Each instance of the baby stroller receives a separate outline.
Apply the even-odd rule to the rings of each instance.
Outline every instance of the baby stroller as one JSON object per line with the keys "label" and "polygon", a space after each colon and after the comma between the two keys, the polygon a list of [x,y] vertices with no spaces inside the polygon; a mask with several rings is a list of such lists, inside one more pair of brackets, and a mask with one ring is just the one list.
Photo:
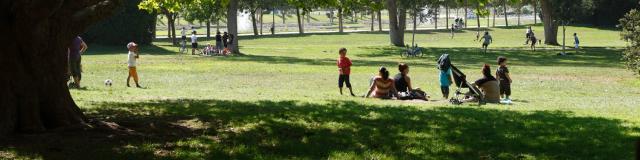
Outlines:
{"label": "baby stroller", "polygon": [[[451,68],[453,80],[457,88],[454,94],[455,96],[449,100],[450,102],[457,105],[462,104],[464,99],[473,97],[477,99],[480,105],[484,104],[484,96],[480,90],[476,87],[472,85],[469,81],[466,80],[466,75],[456,67],[452,64],[448,54],[442,54],[437,61],[439,69]],[[462,88],[469,88],[469,90],[466,94],[462,92]]]}

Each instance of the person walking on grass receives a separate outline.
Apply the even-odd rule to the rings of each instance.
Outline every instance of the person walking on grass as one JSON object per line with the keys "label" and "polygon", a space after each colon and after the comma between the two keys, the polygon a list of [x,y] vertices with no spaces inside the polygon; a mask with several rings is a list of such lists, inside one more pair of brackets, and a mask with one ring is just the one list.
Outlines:
{"label": "person walking on grass", "polygon": [[451,35],[451,39],[455,38],[454,37],[455,31],[455,25],[453,24],[451,24],[451,31],[450,29]]}
{"label": "person walking on grass", "polygon": [[527,28],[525,35],[526,33],[526,38],[525,45],[528,45],[530,40],[531,40],[531,36],[533,36],[533,32],[531,26],[529,26],[528,29]]}
{"label": "person walking on grass", "polygon": [[68,49],[68,56],[69,68],[70,74],[73,79],[73,82],[68,86],[76,88],[80,88],[80,82],[82,77],[81,60],[81,56],[87,49],[88,48],[86,44],[82,39],[80,36],[76,36],[73,40],[71,45]]}
{"label": "person walking on grass", "polygon": [[141,86],[139,84],[139,80],[136,68],[137,64],[136,65],[138,57],[139,59],[138,50],[138,46],[136,43],[132,42],[131,42],[127,44],[128,52],[128,66],[129,72],[127,80],[127,87],[131,87],[129,83],[131,78],[133,78],[137,88],[141,88]]}
{"label": "person walking on grass", "polygon": [[580,43],[579,39],[577,35],[577,33],[575,33],[573,34],[574,38],[574,45],[575,45],[574,47],[576,51],[577,54],[579,50],[579,43]]}
{"label": "person walking on grass", "polygon": [[200,53],[200,50],[198,48],[197,38],[196,31],[193,31],[191,36],[192,50],[192,55],[194,55],[197,53],[194,51],[198,50]]}
{"label": "person walking on grass", "polygon": [[538,41],[534,34],[532,33],[534,32],[532,32],[529,38],[531,42],[531,46],[530,46],[533,51],[536,51],[536,44]]}
{"label": "person walking on grass", "polygon": [[494,41],[493,40],[491,36],[490,36],[488,31],[485,31],[485,33],[483,37],[482,36],[483,41],[482,48],[484,51],[484,53],[486,53],[489,45],[490,44]]}
{"label": "person walking on grass", "polygon": [[339,51],[339,56],[340,56],[337,61],[337,65],[339,69],[339,80],[338,78],[339,85],[338,83],[340,94],[343,95],[343,85],[346,84],[346,86],[349,90],[351,95],[355,97],[355,95],[352,90],[352,86],[350,82],[350,68],[352,64],[351,60],[346,56],[347,52],[347,48],[341,48]]}
{"label": "person walking on grass", "polygon": [[[511,101],[510,97],[511,93],[511,86],[512,80],[509,73],[509,69],[507,67],[507,58],[502,56],[499,56],[497,60],[499,67],[496,72],[496,78],[499,82],[500,92],[500,97],[504,97],[503,101]],[[535,43],[535,40],[531,42]]]}

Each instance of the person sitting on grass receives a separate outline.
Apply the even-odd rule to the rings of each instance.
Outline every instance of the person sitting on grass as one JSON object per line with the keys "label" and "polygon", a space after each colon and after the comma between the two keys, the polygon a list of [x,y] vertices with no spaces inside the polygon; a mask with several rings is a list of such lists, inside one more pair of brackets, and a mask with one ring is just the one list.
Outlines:
{"label": "person sitting on grass", "polygon": [[418,99],[423,100],[427,100],[426,95],[426,93],[419,88],[412,88],[411,78],[408,76],[409,72],[409,67],[408,65],[404,63],[400,63],[398,66],[399,72],[394,78],[396,88],[399,96],[398,99],[407,100]]}
{"label": "person sitting on grass", "polygon": [[346,86],[349,90],[351,95],[355,97],[355,95],[352,90],[352,86],[350,82],[350,68],[352,64],[351,60],[347,57],[346,56],[347,52],[347,48],[341,48],[339,51],[339,56],[340,56],[337,61],[337,65],[339,69],[339,76],[338,83],[340,94],[343,95],[343,85],[346,84]]}
{"label": "person sitting on grass", "polygon": [[204,49],[204,53],[202,54],[207,55],[214,55],[215,52],[215,48],[209,43],[207,43],[207,45]]}
{"label": "person sitting on grass", "polygon": [[136,68],[137,59],[139,58],[138,53],[138,46],[136,43],[132,42],[131,42],[127,44],[128,52],[128,66],[129,72],[127,80],[127,87],[130,87],[129,83],[131,78],[133,78],[137,88],[142,88],[139,84],[139,80]]}
{"label": "person sitting on grass", "polygon": [[[500,98],[499,87],[497,79],[493,76],[492,77],[490,66],[487,64],[485,64],[482,69],[482,73],[483,77],[475,81],[472,85],[474,85],[478,87],[482,92],[483,93],[485,102],[490,103],[500,103]],[[474,97],[472,96],[467,99],[463,100],[465,102],[476,102],[478,101],[478,97]]]}
{"label": "person sitting on grass", "polygon": [[511,86],[512,80],[510,76],[509,71],[507,67],[507,58],[502,56],[499,56],[497,60],[499,67],[496,72],[496,79],[499,80],[500,94],[501,98],[503,95],[505,101],[510,101],[511,90]]}
{"label": "person sitting on grass", "polygon": [[394,80],[389,77],[389,72],[385,67],[381,67],[379,70],[379,75],[372,78],[370,84],[370,88],[366,95],[365,94],[365,98],[371,97],[383,99],[390,99],[393,97],[398,97],[396,87],[395,89],[395,84]]}
{"label": "person sitting on grass", "polygon": [[490,44],[493,42],[492,37],[490,36],[488,31],[485,31],[485,33],[483,37],[482,36],[483,41],[482,48],[484,51],[484,53],[486,53],[489,45]]}

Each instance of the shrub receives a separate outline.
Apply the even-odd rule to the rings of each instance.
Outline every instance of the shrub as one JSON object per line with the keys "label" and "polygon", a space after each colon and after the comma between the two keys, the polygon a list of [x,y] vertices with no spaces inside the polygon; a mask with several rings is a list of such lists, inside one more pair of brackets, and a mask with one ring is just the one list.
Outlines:
{"label": "shrub", "polygon": [[624,52],[623,59],[626,63],[627,68],[639,74],[640,74],[640,12],[634,9],[625,15],[620,21],[622,29],[621,35],[623,40],[629,42],[629,45]]}
{"label": "shrub", "polygon": [[123,5],[116,10],[113,16],[91,26],[86,33],[82,35],[83,39],[89,43],[105,44],[110,45],[123,45],[129,42],[133,41],[139,44],[149,44],[152,42],[155,30],[156,15],[143,11],[139,10],[137,5],[139,4],[141,0],[125,0]]}

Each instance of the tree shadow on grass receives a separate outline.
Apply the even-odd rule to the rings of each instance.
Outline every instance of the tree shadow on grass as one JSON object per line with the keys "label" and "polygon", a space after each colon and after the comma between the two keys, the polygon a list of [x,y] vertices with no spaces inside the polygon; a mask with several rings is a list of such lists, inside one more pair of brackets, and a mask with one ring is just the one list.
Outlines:
{"label": "tree shadow on grass", "polygon": [[[46,138],[18,137],[1,146],[8,146],[20,156],[36,155],[48,159],[254,159],[279,159],[290,158],[311,159],[344,158],[359,159],[388,158],[399,159],[520,159],[524,158],[553,159],[628,159],[633,157],[633,138],[630,134],[640,132],[639,128],[624,127],[621,120],[591,117],[577,117],[568,112],[554,111],[536,111],[527,113],[501,110],[463,107],[457,108],[446,108],[420,109],[404,106],[380,106],[366,105],[351,101],[332,101],[325,103],[307,103],[295,101],[263,101],[251,102],[220,100],[167,100],[135,103],[99,103],[97,107],[86,111],[93,119],[104,119],[138,131],[141,135],[112,135],[99,132],[83,132]],[[31,141],[35,144],[21,145],[12,145],[23,141]],[[54,151],[49,151],[52,145],[62,147]]]}
{"label": "tree shadow on grass", "polygon": [[[121,54],[127,54],[128,52],[127,48],[125,44],[118,46],[101,45],[95,44],[89,44],[89,48],[85,54],[83,55],[100,55]],[[140,49],[140,54],[163,55],[174,55],[177,53],[176,52],[164,49],[165,48],[160,47],[160,45],[141,45],[139,51]]]}
{"label": "tree shadow on grass", "polygon": [[[435,62],[440,55],[447,53],[451,56],[453,63],[464,64],[481,64],[485,63],[494,64],[498,56],[504,56],[510,58],[510,63],[514,65],[531,66],[571,66],[578,67],[582,66],[589,67],[622,67],[621,60],[621,49],[614,48],[594,47],[583,48],[580,53],[567,56],[557,56],[558,50],[552,50],[540,49],[536,51],[508,48],[490,48],[489,53],[482,53],[479,48],[438,48],[430,47],[428,48],[422,48],[423,57],[412,57],[406,58],[407,60],[422,59],[427,59],[427,62]],[[399,57],[401,53],[405,50],[403,47],[388,47],[361,47],[369,52],[365,54],[356,54],[357,57]]]}

